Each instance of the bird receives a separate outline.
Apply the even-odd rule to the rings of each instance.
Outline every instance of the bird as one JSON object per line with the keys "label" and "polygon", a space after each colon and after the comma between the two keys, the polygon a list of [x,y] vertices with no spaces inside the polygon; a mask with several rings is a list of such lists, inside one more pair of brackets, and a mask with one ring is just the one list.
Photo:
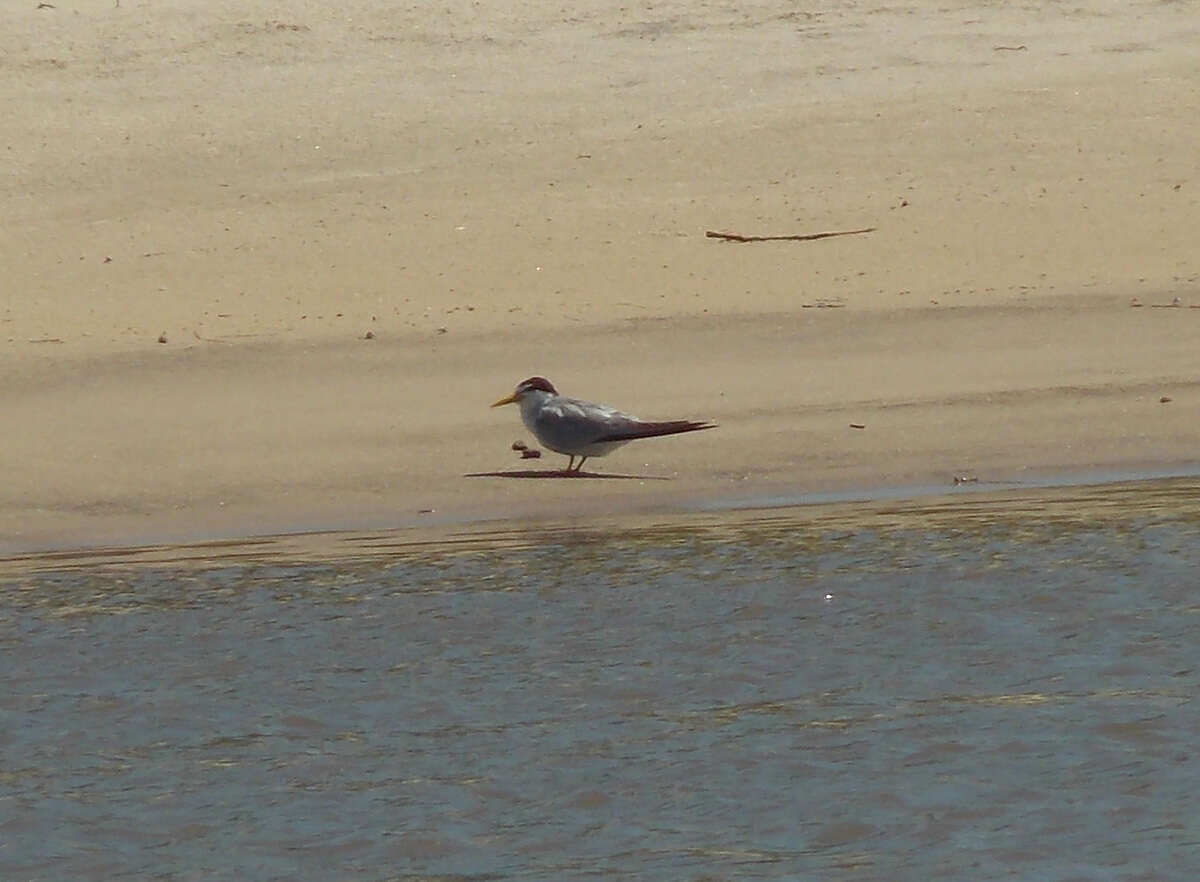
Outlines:
{"label": "bird", "polygon": [[646,421],[608,406],[561,396],[552,383],[544,377],[534,376],[519,383],[513,393],[493,403],[492,408],[514,403],[519,405],[523,423],[546,448],[569,457],[566,473],[579,474],[585,461],[590,458],[604,456],[633,440],[716,428],[712,422],[690,420]]}

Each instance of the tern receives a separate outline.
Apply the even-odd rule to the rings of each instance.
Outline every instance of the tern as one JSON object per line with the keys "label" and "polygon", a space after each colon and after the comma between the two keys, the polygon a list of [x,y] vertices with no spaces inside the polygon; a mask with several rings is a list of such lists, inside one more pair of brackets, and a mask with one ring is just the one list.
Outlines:
{"label": "tern", "polygon": [[[632,440],[662,436],[715,428],[712,422],[691,420],[645,421],[608,406],[561,396],[548,380],[542,377],[532,377],[520,383],[513,393],[495,402],[492,407],[515,403],[519,405],[522,421],[544,447],[569,457],[567,472],[578,474],[587,458],[605,456]],[[580,458],[578,465],[574,462],[576,457]]]}

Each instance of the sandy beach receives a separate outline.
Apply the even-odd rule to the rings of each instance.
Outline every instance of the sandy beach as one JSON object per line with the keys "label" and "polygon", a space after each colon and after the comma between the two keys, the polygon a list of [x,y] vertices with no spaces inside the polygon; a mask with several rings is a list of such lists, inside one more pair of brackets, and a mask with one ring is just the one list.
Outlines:
{"label": "sandy beach", "polygon": [[[1091,8],[916,2],[884,6],[830,2],[800,11],[787,3],[491,7],[484,5],[161,0],[61,0],[0,10],[0,189],[7,218],[0,236],[0,392],[7,431],[0,449],[0,552],[503,517],[529,519],[670,509],[704,499],[743,499],[844,488],[1007,480],[1058,472],[1195,466],[1200,460],[1200,72],[1200,3],[1148,1]],[[518,480],[465,474],[526,469],[509,445],[529,438],[513,410],[487,407],[532,373],[550,377],[563,393],[613,404],[645,417],[714,419],[719,430],[634,444],[588,467],[647,480]],[[776,235],[869,228],[874,232],[816,241],[721,242],[705,231]]]}

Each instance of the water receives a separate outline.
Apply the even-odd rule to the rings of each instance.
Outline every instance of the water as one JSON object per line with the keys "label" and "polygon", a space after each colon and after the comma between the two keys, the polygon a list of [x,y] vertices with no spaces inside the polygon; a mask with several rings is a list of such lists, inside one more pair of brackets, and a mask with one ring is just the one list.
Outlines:
{"label": "water", "polygon": [[332,536],[12,559],[1,570],[0,878],[7,879],[969,879],[1192,879],[1200,870],[1197,680],[1200,674],[1200,482],[1192,481],[700,516],[482,533]]}

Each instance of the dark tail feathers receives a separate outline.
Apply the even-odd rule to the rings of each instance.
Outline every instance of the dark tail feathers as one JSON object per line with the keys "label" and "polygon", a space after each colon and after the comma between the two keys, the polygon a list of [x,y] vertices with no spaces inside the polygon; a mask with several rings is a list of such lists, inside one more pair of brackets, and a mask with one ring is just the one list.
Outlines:
{"label": "dark tail feathers", "polygon": [[715,428],[717,425],[706,421],[676,420],[659,422],[639,422],[624,430],[618,431],[597,439],[597,443],[624,441],[669,435]]}

